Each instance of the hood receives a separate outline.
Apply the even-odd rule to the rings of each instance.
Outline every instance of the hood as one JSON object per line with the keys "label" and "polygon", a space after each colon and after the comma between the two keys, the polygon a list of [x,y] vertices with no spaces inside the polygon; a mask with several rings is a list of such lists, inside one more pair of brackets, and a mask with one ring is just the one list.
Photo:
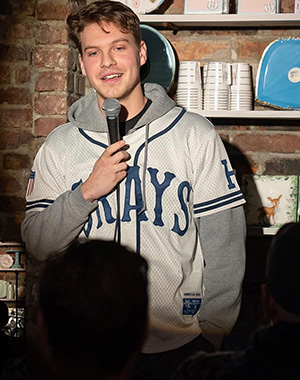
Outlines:
{"label": "hood", "polygon": [[[100,111],[96,92],[92,91],[91,93],[85,96],[74,103],[71,106],[68,113],[68,118],[71,123],[77,127],[85,130],[99,132],[107,133],[108,130],[105,116]],[[175,102],[168,96],[163,88],[159,84],[146,83],[143,87],[145,96],[153,102],[148,109],[135,126],[129,133],[133,133],[137,129],[152,122],[165,114],[175,106]]]}

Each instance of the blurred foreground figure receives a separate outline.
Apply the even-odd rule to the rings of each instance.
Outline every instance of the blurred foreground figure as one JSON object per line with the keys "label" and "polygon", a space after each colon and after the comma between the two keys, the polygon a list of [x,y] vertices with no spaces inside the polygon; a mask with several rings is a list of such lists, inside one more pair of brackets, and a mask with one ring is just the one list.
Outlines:
{"label": "blurred foreground figure", "polygon": [[[136,353],[140,350],[146,337],[148,300],[147,295],[147,263],[142,257],[113,242],[95,241],[72,245],[66,254],[48,262],[42,277],[40,295],[40,310],[37,317],[37,325],[38,351],[41,357],[41,368],[43,378],[64,379],[126,379]],[[33,359],[34,365],[38,365],[37,361]]]}
{"label": "blurred foreground figure", "polygon": [[233,380],[243,379],[268,380],[281,380],[286,379],[293,380],[300,379],[300,244],[300,223],[288,223],[282,227],[274,238],[269,251],[265,284],[262,287],[262,303],[265,315],[271,322],[271,326],[260,330],[254,335],[252,347],[244,353],[236,352],[226,352],[214,354],[199,352],[183,364],[172,380],[212,379]]}

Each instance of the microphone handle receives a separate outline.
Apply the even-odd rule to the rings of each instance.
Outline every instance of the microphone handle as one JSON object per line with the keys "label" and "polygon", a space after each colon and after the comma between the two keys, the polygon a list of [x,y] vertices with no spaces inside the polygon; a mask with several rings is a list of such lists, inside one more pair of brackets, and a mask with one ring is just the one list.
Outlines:
{"label": "microphone handle", "polygon": [[108,128],[109,132],[110,144],[112,144],[120,140],[119,122],[118,117],[114,116],[107,116],[107,120]]}

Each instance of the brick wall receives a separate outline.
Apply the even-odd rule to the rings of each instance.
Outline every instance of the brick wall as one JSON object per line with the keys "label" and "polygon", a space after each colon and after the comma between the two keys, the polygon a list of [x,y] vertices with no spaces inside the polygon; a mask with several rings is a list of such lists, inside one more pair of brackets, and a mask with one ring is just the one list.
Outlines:
{"label": "brick wall", "polygon": [[[0,65],[0,171],[0,240],[20,240],[19,226],[24,216],[25,204],[24,200],[29,172],[34,156],[48,134],[57,126],[65,122],[67,109],[71,103],[84,93],[84,78],[78,71],[77,54],[74,49],[69,50],[65,25],[65,17],[69,11],[68,0],[9,0],[1,2],[0,17],[1,22],[0,31],[1,56]],[[83,0],[75,2],[80,4]]]}

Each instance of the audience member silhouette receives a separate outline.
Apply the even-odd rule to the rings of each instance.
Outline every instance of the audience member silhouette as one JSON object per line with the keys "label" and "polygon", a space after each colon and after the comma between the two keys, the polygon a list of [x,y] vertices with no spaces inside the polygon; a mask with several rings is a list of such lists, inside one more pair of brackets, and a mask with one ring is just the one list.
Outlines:
{"label": "audience member silhouette", "polygon": [[[139,255],[114,242],[95,240],[82,243],[76,243],[70,247],[66,253],[52,260],[48,261],[41,279],[40,298],[40,309],[37,316],[37,350],[41,358],[39,368],[30,369],[32,378],[55,379],[96,379],[107,380],[126,379],[134,362],[136,352],[140,350],[146,337],[148,300],[147,293],[147,262]],[[37,363],[36,358],[32,357],[32,364]]]}
{"label": "audience member silhouette", "polygon": [[286,379],[291,380],[300,379],[300,222],[295,223],[288,223],[281,228],[273,239],[268,254],[266,280],[262,287],[262,304],[266,318],[271,322],[269,327],[259,329],[254,335],[252,346],[245,353],[237,352],[225,352],[210,354],[202,352],[197,353],[183,364],[174,375],[172,380],[200,380],[204,379],[233,380],[282,380]]}

